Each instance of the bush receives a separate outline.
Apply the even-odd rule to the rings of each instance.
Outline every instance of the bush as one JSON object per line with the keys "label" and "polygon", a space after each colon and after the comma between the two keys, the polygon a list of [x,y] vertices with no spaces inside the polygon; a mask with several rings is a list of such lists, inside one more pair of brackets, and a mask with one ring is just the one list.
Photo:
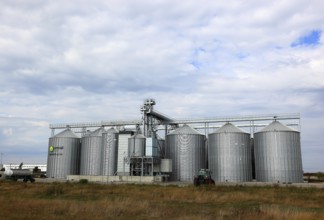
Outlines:
{"label": "bush", "polygon": [[81,184],[88,184],[88,180],[86,179],[80,179],[79,182]]}

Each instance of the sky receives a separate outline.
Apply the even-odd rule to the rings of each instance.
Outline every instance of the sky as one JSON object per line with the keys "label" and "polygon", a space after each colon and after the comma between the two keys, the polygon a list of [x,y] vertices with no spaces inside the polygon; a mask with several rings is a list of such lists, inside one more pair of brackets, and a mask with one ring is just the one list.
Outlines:
{"label": "sky", "polygon": [[280,113],[301,113],[301,142],[303,166],[305,172],[324,171],[324,52],[323,41],[324,19],[324,0],[309,0],[261,1],[257,0],[237,1],[188,0],[184,1],[158,0],[154,1],[142,0],[77,0],[1,0],[0,5],[0,149],[3,163],[47,163],[48,139],[51,134],[49,124],[72,122],[88,122],[106,120],[141,119],[140,107],[145,98],[153,98],[157,101],[156,109],[173,118],[203,118]]}

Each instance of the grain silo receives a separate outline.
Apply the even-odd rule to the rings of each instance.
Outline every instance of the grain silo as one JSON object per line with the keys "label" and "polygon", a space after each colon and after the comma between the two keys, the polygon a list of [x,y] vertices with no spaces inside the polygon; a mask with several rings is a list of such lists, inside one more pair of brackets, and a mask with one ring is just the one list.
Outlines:
{"label": "grain silo", "polygon": [[113,128],[112,128],[107,130],[107,131],[102,133],[102,140],[103,142],[102,147],[103,145],[102,154],[102,175],[109,176],[111,176],[116,175],[117,169],[117,164],[118,144],[118,132]]}
{"label": "grain silo", "polygon": [[166,148],[165,146],[166,154],[166,158],[172,159],[172,173],[170,177],[172,181],[193,181],[194,176],[200,169],[205,168],[205,140],[206,140],[205,136],[187,125],[182,126],[171,133],[167,135],[166,140]]}
{"label": "grain silo", "polygon": [[82,136],[81,145],[81,152],[80,171],[80,175],[101,175],[102,159],[102,133],[105,132],[104,128],[100,128],[88,134],[86,134],[83,138]]}
{"label": "grain silo", "polygon": [[146,137],[141,134],[136,134],[128,138],[128,156],[131,157],[141,157],[145,156],[145,151]]}
{"label": "grain silo", "polygon": [[303,175],[300,140],[300,132],[292,129],[284,125],[277,121],[275,121],[260,131],[255,133],[254,138],[255,167],[256,173],[256,180],[263,182],[277,182],[294,183],[303,182]]}
{"label": "grain silo", "polygon": [[250,134],[243,131],[230,123],[227,123],[214,132],[209,135],[208,156],[209,168],[212,172],[212,177],[215,181],[220,182],[243,182],[252,181],[252,162],[250,140]]}
{"label": "grain silo", "polygon": [[80,166],[80,138],[72,131],[68,128],[54,136],[49,138],[49,144],[47,166],[47,177],[52,178],[65,179],[69,175],[78,175]]}
{"label": "grain silo", "polygon": [[158,157],[161,158],[165,158],[165,140],[160,137],[158,137]]}

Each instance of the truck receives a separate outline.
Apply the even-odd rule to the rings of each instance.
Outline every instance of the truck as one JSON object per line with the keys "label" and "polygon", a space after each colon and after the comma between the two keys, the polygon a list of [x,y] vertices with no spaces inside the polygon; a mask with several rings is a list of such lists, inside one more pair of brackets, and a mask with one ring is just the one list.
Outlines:
{"label": "truck", "polygon": [[18,169],[9,169],[4,171],[4,175],[6,179],[10,179],[16,181],[19,179],[23,179],[24,182],[30,181],[31,182],[35,182],[35,179],[33,177],[33,171],[29,169],[22,169],[22,167],[23,163],[21,163]]}
{"label": "truck", "polygon": [[211,174],[212,172],[208,169],[200,169],[194,177],[194,185],[197,186],[202,185],[206,185],[215,184],[215,181],[212,179]]}

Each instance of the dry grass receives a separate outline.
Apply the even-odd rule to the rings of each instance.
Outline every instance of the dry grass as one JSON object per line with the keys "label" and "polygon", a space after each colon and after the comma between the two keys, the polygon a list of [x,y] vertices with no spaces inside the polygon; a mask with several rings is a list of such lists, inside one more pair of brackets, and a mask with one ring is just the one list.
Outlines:
{"label": "dry grass", "polygon": [[88,184],[55,183],[49,184],[13,182],[0,182],[0,219],[127,219],[244,219],[324,219],[324,190],[311,188],[275,187],[221,186],[195,187],[191,186],[185,187],[149,185],[110,185]]}

